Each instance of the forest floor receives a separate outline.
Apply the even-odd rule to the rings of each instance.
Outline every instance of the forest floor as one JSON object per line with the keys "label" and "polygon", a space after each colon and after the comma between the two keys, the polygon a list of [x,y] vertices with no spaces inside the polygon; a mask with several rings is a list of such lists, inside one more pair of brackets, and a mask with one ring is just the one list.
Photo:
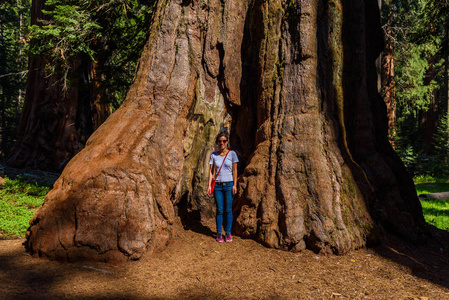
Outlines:
{"label": "forest floor", "polygon": [[372,248],[357,250],[343,256],[330,255],[326,256],[316,254],[308,250],[298,253],[287,252],[267,248],[251,240],[235,237],[232,243],[216,243],[211,230],[206,225],[186,230],[177,230],[172,241],[164,251],[150,255],[146,254],[142,259],[119,265],[87,262],[63,263],[29,257],[22,245],[25,239],[0,240],[0,299],[422,299],[449,299],[449,231],[435,231],[433,239],[425,247],[408,244],[392,236],[386,237],[383,245]]}

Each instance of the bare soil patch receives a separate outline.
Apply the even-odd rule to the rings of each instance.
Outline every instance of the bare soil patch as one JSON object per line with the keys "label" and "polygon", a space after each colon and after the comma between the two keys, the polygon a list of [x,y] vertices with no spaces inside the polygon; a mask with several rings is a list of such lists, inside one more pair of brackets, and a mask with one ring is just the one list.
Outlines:
{"label": "bare soil patch", "polygon": [[420,247],[407,244],[393,237],[389,237],[384,245],[375,248],[358,250],[344,256],[322,256],[309,251],[294,253],[265,248],[254,241],[235,237],[232,243],[216,243],[207,227],[194,230],[178,230],[173,241],[164,252],[146,255],[143,259],[120,265],[87,262],[63,263],[33,258],[26,253],[22,244],[24,239],[0,240],[0,299],[243,299],[432,299],[449,299],[449,240],[446,232],[439,231],[430,244]]}

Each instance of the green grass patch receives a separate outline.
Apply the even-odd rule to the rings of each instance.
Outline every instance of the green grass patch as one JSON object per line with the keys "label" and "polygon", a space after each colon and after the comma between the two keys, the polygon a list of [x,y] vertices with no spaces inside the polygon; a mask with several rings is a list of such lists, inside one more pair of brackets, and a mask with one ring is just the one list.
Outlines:
{"label": "green grass patch", "polygon": [[[439,200],[429,199],[427,200],[421,200],[421,204],[423,209],[423,214],[426,222],[440,229],[449,230],[449,199],[443,200]],[[449,179],[438,178],[432,177],[427,175],[427,176],[414,177],[415,187],[418,195],[432,193],[444,192],[449,191]]]}
{"label": "green grass patch", "polygon": [[432,193],[442,192],[449,191],[449,180],[447,179],[437,178],[426,175],[427,176],[419,176],[414,178],[415,186],[418,195]]}
{"label": "green grass patch", "polygon": [[426,200],[421,202],[423,208],[423,212],[426,222],[440,229],[449,230],[449,199],[444,200]]}
{"label": "green grass patch", "polygon": [[0,232],[3,237],[13,237],[24,236],[29,225],[29,222],[37,210],[42,204],[46,195],[49,191],[50,187],[37,184],[22,176],[18,176],[13,180],[5,177],[5,184],[0,187]]}

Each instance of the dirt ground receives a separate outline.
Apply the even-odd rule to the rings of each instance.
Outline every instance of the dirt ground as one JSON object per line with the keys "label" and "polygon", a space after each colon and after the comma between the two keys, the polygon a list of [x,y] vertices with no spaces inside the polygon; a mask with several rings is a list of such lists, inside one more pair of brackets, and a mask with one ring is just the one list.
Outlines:
{"label": "dirt ground", "polygon": [[24,251],[23,239],[9,240],[0,240],[0,299],[422,299],[449,299],[449,232],[438,231],[430,244],[420,247],[407,244],[394,237],[388,237],[382,246],[354,251],[344,256],[322,256],[307,250],[299,254],[266,248],[252,240],[247,240],[235,237],[232,243],[216,243],[209,228],[203,227],[195,230],[178,230],[173,241],[164,252],[144,256],[141,260],[119,265],[86,262],[72,263],[62,263],[32,258]]}

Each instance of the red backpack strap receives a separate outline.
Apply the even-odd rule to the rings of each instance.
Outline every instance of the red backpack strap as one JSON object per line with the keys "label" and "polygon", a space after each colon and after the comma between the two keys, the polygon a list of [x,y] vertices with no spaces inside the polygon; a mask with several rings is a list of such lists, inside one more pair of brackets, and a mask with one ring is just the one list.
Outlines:
{"label": "red backpack strap", "polygon": [[223,166],[227,156],[231,151],[230,149],[225,156],[225,157],[220,167],[220,168],[215,176],[215,180],[217,178],[221,170],[222,166]]}

